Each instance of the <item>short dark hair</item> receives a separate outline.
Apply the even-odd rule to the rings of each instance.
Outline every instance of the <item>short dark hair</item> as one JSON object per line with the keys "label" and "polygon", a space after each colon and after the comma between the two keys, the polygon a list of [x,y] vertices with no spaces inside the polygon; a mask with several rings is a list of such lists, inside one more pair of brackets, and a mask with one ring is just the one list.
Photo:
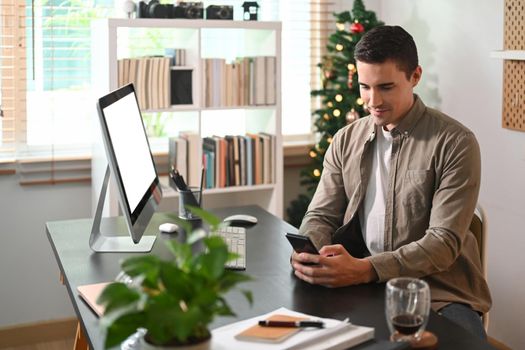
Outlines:
{"label": "short dark hair", "polygon": [[409,80],[411,75],[418,66],[418,56],[416,46],[412,36],[400,26],[385,26],[387,25],[374,28],[364,34],[355,47],[354,58],[358,61],[369,63],[383,63],[389,60],[394,61],[400,70],[404,72]]}

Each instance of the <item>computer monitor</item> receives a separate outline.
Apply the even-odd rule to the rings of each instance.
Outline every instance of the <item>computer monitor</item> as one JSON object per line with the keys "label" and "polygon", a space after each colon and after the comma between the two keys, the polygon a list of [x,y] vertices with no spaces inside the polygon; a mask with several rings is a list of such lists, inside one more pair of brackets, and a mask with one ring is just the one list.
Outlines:
{"label": "computer monitor", "polygon": [[[162,192],[141,115],[133,84],[129,84],[114,91],[99,99],[97,105],[103,141],[108,163],[94,219],[90,240],[90,247],[97,252],[126,251],[150,251],[157,236],[143,236],[144,232],[162,197]],[[121,209],[129,234],[122,236],[122,232],[101,233],[101,226],[102,214],[110,173],[118,189],[118,195]]]}

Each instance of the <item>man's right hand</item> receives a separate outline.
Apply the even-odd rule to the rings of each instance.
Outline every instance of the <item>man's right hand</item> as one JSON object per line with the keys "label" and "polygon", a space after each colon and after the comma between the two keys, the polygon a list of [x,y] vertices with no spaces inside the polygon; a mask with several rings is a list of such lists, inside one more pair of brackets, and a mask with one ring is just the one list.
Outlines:
{"label": "man's right hand", "polygon": [[299,253],[293,252],[291,262],[295,275],[299,278],[309,283],[322,285],[328,287],[338,287],[370,282],[376,280],[377,276],[368,258],[358,259],[350,255],[342,245],[337,244],[335,245],[325,246],[320,250],[320,254]]}

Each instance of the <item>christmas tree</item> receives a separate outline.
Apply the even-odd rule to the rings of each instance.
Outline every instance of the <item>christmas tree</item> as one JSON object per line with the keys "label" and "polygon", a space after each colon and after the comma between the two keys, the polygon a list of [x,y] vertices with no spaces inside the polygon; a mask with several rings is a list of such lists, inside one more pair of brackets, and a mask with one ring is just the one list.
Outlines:
{"label": "christmas tree", "polygon": [[384,23],[377,20],[375,12],[366,10],[362,0],[354,0],[352,11],[333,14],[336,18],[336,31],[330,36],[327,46],[327,54],[322,58],[322,62],[317,65],[321,71],[322,88],[311,92],[312,97],[320,97],[321,107],[313,112],[314,118],[314,125],[317,135],[317,143],[310,149],[309,154],[312,161],[310,165],[301,171],[301,185],[306,187],[306,192],[293,201],[287,211],[289,222],[295,226],[299,226],[316,189],[323,169],[323,161],[325,153],[332,140],[333,135],[341,128],[364,115],[363,101],[360,97],[354,57],[355,46],[365,32]]}

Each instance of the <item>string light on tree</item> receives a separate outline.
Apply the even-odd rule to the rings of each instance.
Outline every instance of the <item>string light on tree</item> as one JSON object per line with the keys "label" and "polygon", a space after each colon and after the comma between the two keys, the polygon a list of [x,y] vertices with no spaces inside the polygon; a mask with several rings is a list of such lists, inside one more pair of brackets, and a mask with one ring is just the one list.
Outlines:
{"label": "string light on tree", "polygon": [[360,118],[359,114],[356,110],[352,108],[346,115],[345,119],[346,119],[347,124],[349,124],[353,122],[358,119]]}
{"label": "string light on tree", "polygon": [[364,100],[363,102],[362,97],[361,99],[360,97],[356,99],[356,103],[361,106],[364,104]]}
{"label": "string light on tree", "polygon": [[328,43],[326,47],[327,51],[318,65],[320,69],[321,87],[311,92],[312,97],[319,99],[319,105],[313,112],[313,120],[318,136],[317,142],[308,154],[312,164],[301,172],[301,182],[306,186],[305,192],[292,202],[287,211],[289,222],[298,228],[317,187],[323,168],[324,155],[336,131],[365,114],[363,101],[357,98],[359,94],[356,77],[356,63],[353,57],[356,44],[366,31],[383,24],[382,22],[378,21],[374,12],[366,10],[362,0],[353,0],[352,10],[335,14],[333,33],[325,38]]}

